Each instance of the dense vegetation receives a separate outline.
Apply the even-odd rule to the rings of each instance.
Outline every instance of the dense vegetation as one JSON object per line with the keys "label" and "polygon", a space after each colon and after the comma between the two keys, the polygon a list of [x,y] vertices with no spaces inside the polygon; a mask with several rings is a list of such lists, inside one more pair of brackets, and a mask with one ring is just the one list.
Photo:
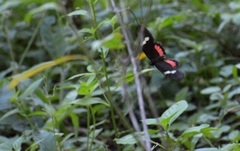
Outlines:
{"label": "dense vegetation", "polygon": [[[240,150],[240,121],[240,80],[239,76],[240,62],[240,1],[236,0],[171,0],[135,1],[125,0],[115,1],[117,7],[112,8],[114,0],[33,0],[1,0],[0,13],[0,109],[0,151],[41,150],[46,151],[99,150],[122,150],[126,151],[135,150],[150,150],[146,145],[147,134],[150,134],[151,150],[172,150],[176,151],[185,150],[223,151]],[[167,58],[178,60],[181,64],[179,69],[185,73],[185,78],[178,81],[167,78],[155,68],[148,64],[149,59],[135,60],[134,57],[141,53],[141,49],[136,39],[135,30],[137,26],[136,20],[127,8],[132,10],[141,24],[145,24],[156,40],[161,42],[167,53]],[[145,104],[141,111],[141,93]],[[137,63],[138,77],[134,72],[136,68],[133,62]],[[141,87],[135,87],[139,79]],[[116,15],[116,9],[121,10],[117,12],[121,17]],[[144,125],[148,127],[148,131],[144,130]],[[127,35],[122,32],[125,28]]]}

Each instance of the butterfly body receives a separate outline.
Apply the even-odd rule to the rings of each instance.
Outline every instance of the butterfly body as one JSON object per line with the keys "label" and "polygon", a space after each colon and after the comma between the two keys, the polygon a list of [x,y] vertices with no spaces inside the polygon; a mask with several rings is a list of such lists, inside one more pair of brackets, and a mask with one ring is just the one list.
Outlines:
{"label": "butterfly body", "polygon": [[166,54],[164,48],[158,43],[154,42],[154,40],[150,32],[145,28],[143,28],[143,31],[141,35],[141,26],[138,26],[136,31],[139,36],[140,34],[140,40],[142,40],[141,45],[142,43],[142,50],[151,61],[149,64],[151,65],[155,65],[157,69],[163,73],[163,74],[172,79],[177,80],[183,79],[186,76],[182,72],[176,69],[177,66],[179,66],[179,64],[177,61],[173,60],[165,60],[166,58]]}

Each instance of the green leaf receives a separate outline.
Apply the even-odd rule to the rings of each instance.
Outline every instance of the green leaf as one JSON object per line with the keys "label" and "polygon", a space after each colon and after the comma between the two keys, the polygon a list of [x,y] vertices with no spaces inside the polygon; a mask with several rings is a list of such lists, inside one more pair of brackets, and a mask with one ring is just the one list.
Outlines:
{"label": "green leaf", "polygon": [[178,15],[170,16],[168,17],[163,19],[161,23],[160,22],[160,27],[163,28],[169,26],[170,26],[175,23],[175,22],[184,20],[186,17],[186,15],[185,14],[182,14]]}
{"label": "green leaf", "polygon": [[229,84],[224,87],[222,92],[225,93],[230,90],[230,89],[232,86],[233,85]]}
{"label": "green leaf", "polygon": [[219,73],[220,75],[226,78],[232,75],[232,71],[233,65],[227,65],[223,67],[222,67]]}
{"label": "green leaf", "polygon": [[[118,139],[119,138],[115,138],[114,141],[116,141],[117,144],[125,144],[123,145],[130,144],[136,144],[138,142],[136,138],[134,138],[138,136],[131,134],[129,134],[123,137]],[[142,134],[138,134],[140,135],[142,140],[146,140],[145,139],[144,135],[143,137]]]}
{"label": "green leaf", "polygon": [[235,65],[239,70],[240,68],[240,63],[239,63]]}
{"label": "green leaf", "polygon": [[72,104],[76,104],[80,105],[87,106],[95,104],[103,104],[107,106],[109,106],[108,103],[107,103],[100,98],[94,97],[92,98],[86,98],[78,99],[70,103]]}
{"label": "green leaf", "polygon": [[132,81],[132,79],[133,81],[135,77],[134,76],[132,73],[128,73],[125,78],[125,82],[128,83]]}
{"label": "green leaf", "polygon": [[232,142],[236,142],[240,140],[240,134],[239,130],[235,130],[231,131],[228,135],[228,137]]}
{"label": "green leaf", "polygon": [[84,95],[88,96],[90,92],[90,90],[89,86],[87,86],[86,82],[81,82],[81,85],[77,91],[79,95]]}
{"label": "green leaf", "polygon": [[199,0],[191,0],[193,3],[203,11],[206,12],[208,12],[208,10],[206,6]]}
{"label": "green leaf", "polygon": [[44,112],[40,111],[36,111],[36,112],[31,113],[27,115],[28,117],[35,116],[47,116],[49,115]]}
{"label": "green leaf", "polygon": [[17,107],[16,109],[14,109],[10,111],[9,111],[3,115],[0,119],[0,122],[6,118],[14,114],[19,113],[20,113],[20,111]]}
{"label": "green leaf", "polygon": [[43,102],[48,103],[49,103],[49,99],[45,96],[41,90],[37,89],[36,89],[34,93],[36,94],[38,98],[40,98]]}
{"label": "green leaf", "polygon": [[75,11],[74,11],[68,14],[67,16],[81,15],[91,17],[87,14],[90,14],[85,10],[77,10]]}
{"label": "green leaf", "polygon": [[38,7],[33,9],[27,13],[25,17],[25,21],[29,24],[31,19],[33,15],[39,13],[43,12],[47,10],[55,10],[61,12],[63,12],[64,8],[60,7],[62,6],[54,2],[48,2],[50,3],[46,3]]}
{"label": "green leaf", "polygon": [[125,47],[125,46],[121,41],[121,36],[123,36],[119,33],[113,33],[109,35],[108,36],[101,40],[94,41],[93,45],[92,43],[92,48],[93,50],[97,50],[98,48],[102,46],[107,47],[110,49],[121,49]]}
{"label": "green leaf", "polygon": [[64,33],[62,29],[59,24],[55,25],[53,24],[56,24],[56,20],[55,16],[47,16],[43,21],[40,28],[40,33],[44,47],[50,55],[52,59],[55,59],[64,56],[66,49],[67,44],[64,38]]}
{"label": "green leaf", "polygon": [[199,135],[195,135],[192,140],[191,143],[191,150],[193,151],[197,143],[202,136],[202,134],[197,134]]}
{"label": "green leaf", "polygon": [[183,101],[180,101],[176,103],[173,105],[162,114],[161,119],[161,123],[165,128],[168,124],[169,126],[187,109],[188,105],[188,104],[185,100],[181,100]]}
{"label": "green leaf", "polygon": [[238,74],[237,70],[238,70],[237,66],[234,66],[232,70],[233,75],[234,77],[237,81],[239,84]]}
{"label": "green leaf", "polygon": [[91,114],[94,114],[99,110],[106,107],[106,105],[97,105],[93,107],[92,110],[93,113]]}
{"label": "green leaf", "polygon": [[189,39],[183,38],[182,38],[178,41],[192,48],[195,48],[197,45],[198,44],[194,41]]}
{"label": "green leaf", "polygon": [[34,82],[30,85],[29,85],[25,91],[19,96],[19,99],[22,101],[28,96],[34,92],[39,86],[41,83],[43,79],[43,78],[40,79]]}
{"label": "green leaf", "polygon": [[208,95],[214,93],[222,91],[221,90],[221,88],[217,86],[213,86],[206,88],[202,90],[201,91],[200,93],[204,95]]}
{"label": "green leaf", "polygon": [[71,133],[67,134],[61,142],[60,141],[61,146],[70,138],[74,135],[74,133]]}
{"label": "green leaf", "polygon": [[108,47],[110,49],[121,49],[125,47],[125,46],[121,41],[121,36],[123,36],[119,33],[116,33],[112,34],[108,36],[103,39],[103,46]]}
{"label": "green leaf", "polygon": [[111,18],[111,22],[113,26],[118,20],[117,16],[115,15]]}
{"label": "green leaf", "polygon": [[150,118],[146,119],[146,124],[149,125],[160,125],[162,119],[161,118],[161,117],[157,119],[155,118]]}
{"label": "green leaf", "polygon": [[21,137],[20,137],[13,143],[13,147],[15,151],[21,151],[21,146],[24,139],[22,135]]}
{"label": "green leaf", "polygon": [[238,151],[240,148],[238,143],[235,143],[231,144],[226,144],[222,149],[221,147],[220,151]]}
{"label": "green leaf", "polygon": [[233,19],[233,23],[237,24],[235,25],[240,25],[240,13],[238,13],[234,15],[232,21]]}
{"label": "green leaf", "polygon": [[94,34],[96,30],[97,29],[91,28],[93,29],[88,28],[84,28],[78,31],[81,33],[87,33]]}
{"label": "green leaf", "polygon": [[239,9],[240,7],[240,2],[238,1],[233,1],[229,3],[229,7],[234,10],[235,9]]}
{"label": "green leaf", "polygon": [[68,92],[65,96],[61,103],[59,108],[65,108],[69,106],[71,104],[69,103],[73,101],[77,98],[78,94],[76,90],[71,90],[73,91]]}
{"label": "green leaf", "polygon": [[213,136],[211,132],[211,131],[216,130],[218,129],[216,129],[210,128],[208,124],[201,124],[203,125],[192,127],[191,127],[185,130],[181,136],[181,140],[184,140],[188,138],[195,136],[193,135],[202,134],[208,136]]}
{"label": "green leaf", "polygon": [[37,126],[36,126],[33,131],[33,133],[32,133],[35,140],[36,141],[41,141],[38,143],[40,146],[41,150],[46,151],[54,151],[56,150],[55,141],[53,133],[43,130],[39,130]]}
{"label": "green leaf", "polygon": [[177,102],[181,100],[184,100],[186,96],[186,94],[187,94],[189,89],[187,88],[189,87],[185,87],[183,88],[176,94],[176,98],[175,101]]}
{"label": "green leaf", "polygon": [[235,95],[240,94],[240,87],[239,87],[237,88],[236,88],[228,93],[228,97],[226,98],[230,99]]}
{"label": "green leaf", "polygon": [[53,106],[50,105],[45,103],[44,106],[45,111],[51,116],[53,116],[56,112],[56,111]]}
{"label": "green leaf", "polygon": [[77,115],[73,112],[72,112],[68,115],[70,115],[72,123],[73,123],[75,136],[76,138],[78,135],[79,123],[79,119]]}

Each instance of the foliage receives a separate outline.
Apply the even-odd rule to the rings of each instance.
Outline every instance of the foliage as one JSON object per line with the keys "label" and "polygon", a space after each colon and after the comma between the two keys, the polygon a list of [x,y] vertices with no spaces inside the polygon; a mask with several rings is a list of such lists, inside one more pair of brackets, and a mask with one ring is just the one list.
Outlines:
{"label": "foliage", "polygon": [[[1,17],[0,30],[0,121],[0,151],[41,150],[47,151],[58,150],[64,151],[73,150],[144,150],[140,140],[145,140],[145,132],[136,130],[131,117],[132,110],[140,123],[140,116],[133,70],[128,53],[125,40],[122,34],[122,28],[127,28],[133,49],[136,56],[141,52],[137,42],[134,30],[137,25],[134,18],[128,10],[121,12],[125,27],[120,27],[118,17],[110,11],[110,2],[103,0],[68,1],[46,0],[2,0],[0,8]],[[240,46],[240,2],[235,0],[214,0],[210,1],[192,0],[169,0],[153,1],[150,11],[148,6],[149,1],[142,1],[142,6],[136,1],[121,1],[117,7],[125,10],[128,6],[133,10],[141,23],[145,23],[157,41],[161,42],[167,53],[167,58],[173,58],[181,63],[179,70],[185,72],[186,76],[182,81],[174,81],[165,77],[157,70],[148,65],[149,59],[144,59],[138,65],[140,78],[143,90],[148,129],[151,138],[152,150],[202,150],[206,151],[213,150],[240,150],[240,132],[239,128],[240,102],[239,70]],[[146,18],[142,16],[149,10],[149,14]],[[142,129],[141,124],[137,125]]]}

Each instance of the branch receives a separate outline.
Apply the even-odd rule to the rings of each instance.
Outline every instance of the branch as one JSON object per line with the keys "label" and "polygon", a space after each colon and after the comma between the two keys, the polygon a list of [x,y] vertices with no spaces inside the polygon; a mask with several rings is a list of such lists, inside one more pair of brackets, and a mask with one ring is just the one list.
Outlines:
{"label": "branch", "polygon": [[126,43],[130,57],[133,67],[133,73],[135,77],[135,82],[137,90],[138,98],[138,100],[140,111],[143,127],[145,135],[146,143],[146,150],[149,151],[151,150],[150,137],[149,138],[148,128],[146,124],[146,116],[144,107],[144,103],[143,98],[142,91],[140,83],[139,76],[137,70],[137,64],[136,64],[132,49],[130,43],[128,35],[120,16],[120,15],[117,8],[116,7],[114,0],[111,0],[111,2],[114,12],[115,12],[120,24],[122,28],[122,31],[126,41]]}

